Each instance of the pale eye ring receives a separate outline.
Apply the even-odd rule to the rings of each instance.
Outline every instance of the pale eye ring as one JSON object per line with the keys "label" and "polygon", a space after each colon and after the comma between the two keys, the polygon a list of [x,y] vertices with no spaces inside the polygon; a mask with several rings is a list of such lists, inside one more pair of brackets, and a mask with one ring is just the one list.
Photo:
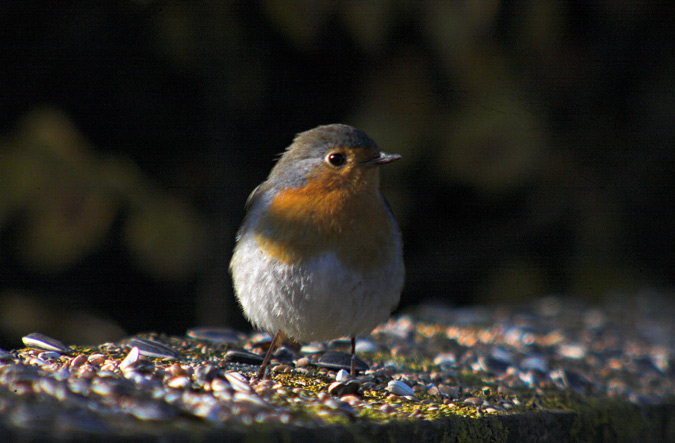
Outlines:
{"label": "pale eye ring", "polygon": [[343,166],[346,162],[346,158],[345,155],[339,152],[335,152],[331,153],[326,156],[326,160],[330,165],[335,167],[339,167]]}

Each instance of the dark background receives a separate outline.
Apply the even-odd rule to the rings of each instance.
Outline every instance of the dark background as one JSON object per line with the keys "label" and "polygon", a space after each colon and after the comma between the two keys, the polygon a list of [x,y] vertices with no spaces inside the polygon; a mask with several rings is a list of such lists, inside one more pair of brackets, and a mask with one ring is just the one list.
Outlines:
{"label": "dark background", "polygon": [[94,343],[149,329],[178,334],[195,325],[247,326],[234,302],[227,267],[246,196],[266,176],[275,157],[300,132],[320,124],[346,122],[365,130],[385,151],[402,154],[405,159],[383,169],[383,187],[404,233],[407,279],[401,308],[432,299],[451,304],[513,302],[552,293],[599,299],[654,289],[668,291],[675,281],[674,165],[674,18],[672,2],[631,0],[434,2],[210,1],[134,1],[108,2],[1,2],[0,10],[0,347],[17,347],[21,336],[37,330],[73,343]]}

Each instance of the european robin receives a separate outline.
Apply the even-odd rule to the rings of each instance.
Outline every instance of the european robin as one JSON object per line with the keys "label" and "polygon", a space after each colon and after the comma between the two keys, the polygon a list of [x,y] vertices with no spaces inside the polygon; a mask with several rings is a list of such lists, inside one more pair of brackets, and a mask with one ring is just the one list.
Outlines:
{"label": "european robin", "polygon": [[335,124],[323,126],[298,134],[271,171],[267,179],[252,192],[246,203],[247,214],[239,231],[230,266],[236,295],[245,315],[254,326],[275,336],[256,376],[261,380],[275,348],[286,336],[298,341],[327,340],[343,337],[351,337],[351,374],[355,376],[355,337],[370,330],[387,319],[399,301],[404,281],[404,270],[401,235],[388,204],[379,188],[379,166],[398,160],[400,155],[382,153],[373,140],[363,132],[348,125]]}

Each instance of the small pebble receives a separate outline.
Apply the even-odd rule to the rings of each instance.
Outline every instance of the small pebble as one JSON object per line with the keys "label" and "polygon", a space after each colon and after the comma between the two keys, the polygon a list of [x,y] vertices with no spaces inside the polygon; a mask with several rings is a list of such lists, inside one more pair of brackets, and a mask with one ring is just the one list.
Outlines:
{"label": "small pebble", "polygon": [[211,390],[216,391],[223,391],[231,389],[231,385],[226,381],[220,378],[215,378],[215,379],[211,381]]}
{"label": "small pebble", "polygon": [[386,414],[390,414],[397,411],[397,408],[392,404],[384,404],[378,408],[378,412],[379,411]]}
{"label": "small pebble", "polygon": [[454,353],[450,352],[446,352],[444,353],[438,354],[434,359],[434,364],[440,366],[450,366],[455,364],[456,362],[456,356]]}
{"label": "small pebble", "polygon": [[350,377],[349,372],[344,369],[340,369],[337,373],[335,379],[338,382],[342,382],[348,380]]}
{"label": "small pebble", "polygon": [[272,367],[272,371],[276,373],[288,373],[292,370],[291,366],[284,364],[279,364],[277,365]]}
{"label": "small pebble", "polygon": [[315,354],[323,352],[327,349],[325,343],[321,342],[312,342],[307,344],[306,344],[301,347],[300,352],[306,354]]}
{"label": "small pebble", "polygon": [[355,352],[358,354],[364,354],[377,352],[380,350],[379,346],[374,343],[373,341],[365,339],[357,339],[355,346]]}
{"label": "small pebble", "polygon": [[179,356],[176,352],[170,348],[156,341],[152,340],[134,337],[128,340],[127,345],[138,348],[141,355],[152,358],[156,358],[170,360],[174,360]]}
{"label": "small pebble", "polygon": [[95,353],[95,354],[90,355],[87,360],[90,363],[94,365],[99,366],[103,364],[103,363],[106,359],[105,355],[99,353]]}
{"label": "small pebble", "polygon": [[472,405],[475,406],[479,406],[483,404],[484,402],[484,400],[478,397],[469,397],[465,399],[462,401],[466,404]]}
{"label": "small pebble", "polygon": [[243,374],[236,372],[226,372],[224,375],[225,378],[235,391],[240,392],[249,393],[253,391],[249,383],[249,382]]}
{"label": "small pebble", "polygon": [[444,385],[438,385],[438,389],[441,394],[448,397],[452,399],[454,399],[458,398],[458,391],[455,387]]}
{"label": "small pebble", "polygon": [[169,379],[166,384],[168,387],[176,389],[184,389],[188,388],[191,384],[191,382],[189,378],[185,376],[176,376]]}
{"label": "small pebble", "polygon": [[37,356],[41,359],[49,362],[53,362],[59,360],[62,354],[58,352],[50,351],[44,351],[46,352],[42,352]]}
{"label": "small pebble", "polygon": [[332,398],[327,399],[323,404],[332,409],[345,413],[350,416],[352,416],[356,413],[352,406],[348,403],[343,401]]}
{"label": "small pebble", "polygon": [[281,346],[275,350],[273,355],[273,359],[282,363],[290,363],[295,359],[296,355],[293,350],[286,346]]}
{"label": "small pebble", "polygon": [[544,373],[548,371],[547,365],[544,359],[538,356],[529,356],[522,360],[520,364],[520,367],[525,370],[537,370]]}
{"label": "small pebble", "polygon": [[256,347],[263,345],[268,348],[272,340],[271,335],[265,332],[259,332],[254,334],[249,338],[249,342],[251,346]]}
{"label": "small pebble", "polygon": [[28,362],[28,364],[32,366],[36,366],[40,367],[44,366],[48,364],[49,363],[37,357],[32,357]]}
{"label": "small pebble", "polygon": [[491,356],[479,356],[477,364],[474,368],[478,371],[482,371],[496,373],[498,374],[506,372],[510,365],[510,363],[496,358]]}
{"label": "small pebble", "polygon": [[336,381],[330,384],[328,388],[329,393],[334,396],[341,397],[344,395],[353,394],[357,393],[361,385],[359,381],[355,379],[350,379],[343,381]]}
{"label": "small pebble", "polygon": [[237,349],[233,349],[226,352],[225,356],[225,360],[228,361],[257,365],[262,363],[264,357],[258,354],[251,352]]}
{"label": "small pebble", "polygon": [[576,344],[565,344],[558,347],[558,352],[561,356],[573,359],[582,359],[586,354],[586,350],[584,346]]}
{"label": "small pebble", "polygon": [[174,376],[184,375],[188,375],[187,373],[182,367],[179,363],[173,363],[172,365],[168,367],[167,372]]}
{"label": "small pebble", "polygon": [[267,403],[257,395],[252,393],[242,392],[235,392],[233,398],[235,402],[244,402],[251,403],[258,406],[267,407],[271,406]]}
{"label": "small pebble", "polygon": [[386,390],[391,393],[398,396],[410,396],[414,395],[414,391],[410,386],[403,382],[399,380],[391,380],[387,385]]}
{"label": "small pebble", "polygon": [[140,351],[138,347],[133,347],[122,362],[118,365],[119,369],[123,371],[135,364],[136,364],[139,359],[140,355]]}
{"label": "small pebble", "polygon": [[96,376],[97,375],[97,371],[95,367],[89,364],[85,364],[77,368],[76,376],[82,378],[86,379],[90,379]]}
{"label": "small pebble", "polygon": [[83,354],[80,354],[71,360],[69,364],[71,368],[77,368],[84,364],[84,363],[88,361],[87,356]]}
{"label": "small pebble", "polygon": [[62,342],[56,339],[52,338],[40,333],[32,333],[22,337],[23,343],[28,347],[49,351],[58,352],[62,354],[69,354],[74,352],[74,350],[66,345]]}
{"label": "small pebble", "polygon": [[[327,351],[320,357],[315,365],[324,368],[336,370],[343,369],[349,371],[351,367],[351,355],[346,353],[335,351]],[[357,357],[355,363],[355,369],[360,372],[364,372],[368,369],[368,365]]]}
{"label": "small pebble", "polygon": [[101,371],[107,371],[114,372],[119,366],[118,362],[113,360],[107,360],[107,361],[102,364],[104,365],[101,365]]}
{"label": "small pebble", "polygon": [[187,336],[196,339],[216,343],[220,343],[236,345],[242,342],[246,339],[246,335],[239,331],[228,328],[206,327],[201,328],[194,328],[187,331]]}

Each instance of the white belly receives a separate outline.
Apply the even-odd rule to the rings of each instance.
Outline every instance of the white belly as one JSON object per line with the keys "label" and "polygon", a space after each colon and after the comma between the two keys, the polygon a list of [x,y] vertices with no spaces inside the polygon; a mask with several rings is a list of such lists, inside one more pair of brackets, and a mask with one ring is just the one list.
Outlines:
{"label": "white belly", "polygon": [[256,246],[252,234],[241,238],[233,256],[232,263],[237,270],[233,277],[236,294],[246,316],[257,328],[273,333],[280,331],[299,341],[324,340],[367,333],[380,323],[386,321],[399,300],[404,278],[403,262],[399,251],[395,259],[381,270],[364,275],[346,267],[332,253],[324,253],[296,265],[286,265],[264,255]]}

